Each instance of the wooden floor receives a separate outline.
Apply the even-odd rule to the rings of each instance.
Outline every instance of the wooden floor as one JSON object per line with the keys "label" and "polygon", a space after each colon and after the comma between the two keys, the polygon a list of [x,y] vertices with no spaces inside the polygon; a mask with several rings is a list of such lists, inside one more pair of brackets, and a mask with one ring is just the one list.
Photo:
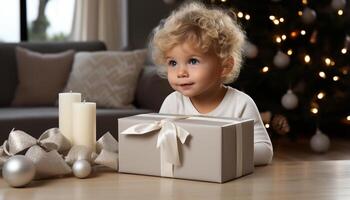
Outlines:
{"label": "wooden floor", "polygon": [[350,160],[350,139],[345,139],[337,138],[331,139],[331,145],[329,151],[325,153],[321,154],[313,152],[310,147],[309,141],[305,139],[296,141],[292,141],[287,138],[281,138],[277,140],[273,140],[274,154],[274,162],[297,161],[312,161],[335,160]]}

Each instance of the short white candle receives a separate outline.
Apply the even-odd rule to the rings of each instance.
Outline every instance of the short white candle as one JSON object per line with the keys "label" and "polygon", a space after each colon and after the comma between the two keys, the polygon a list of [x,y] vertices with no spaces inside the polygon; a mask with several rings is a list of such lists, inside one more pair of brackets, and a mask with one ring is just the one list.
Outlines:
{"label": "short white candle", "polygon": [[73,145],[83,145],[88,147],[93,151],[97,150],[96,149],[95,145],[96,143],[96,103],[88,102],[82,102],[80,103],[73,103]]}
{"label": "short white candle", "polygon": [[76,102],[81,102],[81,95],[82,94],[78,93],[68,92],[70,93],[59,93],[59,128],[62,134],[63,134],[71,143],[73,138],[72,125],[72,104]]}

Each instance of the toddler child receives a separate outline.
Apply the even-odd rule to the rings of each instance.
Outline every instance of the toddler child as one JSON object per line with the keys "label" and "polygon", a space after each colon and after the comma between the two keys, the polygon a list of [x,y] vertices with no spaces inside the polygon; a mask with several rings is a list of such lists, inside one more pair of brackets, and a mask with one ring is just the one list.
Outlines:
{"label": "toddler child", "polygon": [[202,4],[197,2],[193,2],[185,4],[175,11],[156,28],[151,39],[152,56],[156,64],[159,65],[159,72],[168,79],[170,85],[175,91],[166,97],[159,112],[167,114],[200,115],[204,115],[217,117],[246,118],[254,119],[254,165],[264,165],[271,162],[273,155],[273,151],[271,141],[263,124],[257,107],[252,99],[246,94],[236,89],[223,85],[232,82],[238,77],[240,71],[242,59],[242,47],[246,36],[238,24],[233,13],[219,8],[209,8]]}

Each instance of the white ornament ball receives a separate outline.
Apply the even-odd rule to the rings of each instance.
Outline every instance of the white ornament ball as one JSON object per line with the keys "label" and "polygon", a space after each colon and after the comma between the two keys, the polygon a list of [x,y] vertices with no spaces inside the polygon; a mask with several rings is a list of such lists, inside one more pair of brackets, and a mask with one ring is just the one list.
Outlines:
{"label": "white ornament ball", "polygon": [[253,44],[250,42],[246,42],[244,46],[244,55],[248,58],[256,58],[258,54],[258,50],[257,46]]}
{"label": "white ornament ball", "polygon": [[22,155],[15,155],[8,159],[5,163],[2,169],[2,175],[4,179],[10,186],[15,187],[22,187],[30,183],[33,179],[35,175],[35,166],[32,160]]}
{"label": "white ornament ball", "polygon": [[302,12],[302,16],[301,16],[303,23],[308,24],[310,24],[314,22],[316,18],[317,14],[316,16],[316,12],[312,9],[307,7],[308,8],[305,8]]}
{"label": "white ornament ball", "polygon": [[88,161],[84,160],[78,160],[76,161],[75,161],[72,168],[73,172],[74,175],[79,178],[85,178],[89,176],[91,172],[92,169],[90,163]]}
{"label": "white ornament ball", "polygon": [[289,89],[285,95],[284,94],[281,100],[281,104],[283,105],[283,107],[289,110],[295,109],[298,105],[298,97],[294,94],[292,90]]}
{"label": "white ornament ball", "polygon": [[313,135],[310,141],[310,146],[313,151],[318,153],[322,153],[327,152],[330,146],[330,141],[328,136],[324,134],[318,129],[317,128],[316,134]]}
{"label": "white ornament ball", "polygon": [[331,5],[331,7],[335,10],[344,9],[344,8],[346,4],[346,0],[332,0]]}
{"label": "white ornament ball", "polygon": [[274,57],[273,62],[275,66],[282,69],[285,68],[289,65],[290,61],[290,59],[288,55],[280,51],[278,51]]}

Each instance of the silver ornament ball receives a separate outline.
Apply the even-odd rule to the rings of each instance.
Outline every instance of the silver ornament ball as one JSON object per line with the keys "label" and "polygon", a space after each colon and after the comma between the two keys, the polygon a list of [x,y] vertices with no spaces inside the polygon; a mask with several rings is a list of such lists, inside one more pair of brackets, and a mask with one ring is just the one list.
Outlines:
{"label": "silver ornament ball", "polygon": [[32,160],[22,155],[15,155],[7,160],[4,165],[2,169],[2,174],[4,179],[10,186],[15,187],[22,187],[30,183],[33,179],[35,175],[35,166]]}
{"label": "silver ornament ball", "polygon": [[289,110],[295,109],[298,105],[298,97],[294,94],[292,90],[289,89],[285,95],[284,94],[281,100],[281,104],[283,105],[283,107]]}
{"label": "silver ornament ball", "polygon": [[282,69],[282,68],[286,68],[289,64],[290,63],[290,59],[288,55],[280,51],[278,51],[274,57],[273,62],[275,66]]}
{"label": "silver ornament ball", "polygon": [[344,9],[346,5],[346,0],[332,0],[331,3],[331,7],[335,10]]}
{"label": "silver ornament ball", "polygon": [[92,170],[91,166],[89,162],[85,160],[79,160],[75,161],[72,168],[73,172],[74,175],[79,178],[85,178],[89,176]]}
{"label": "silver ornament ball", "polygon": [[248,41],[244,44],[244,55],[248,58],[253,58],[257,57],[258,53],[258,49],[257,46]]}
{"label": "silver ornament ball", "polygon": [[305,8],[302,12],[302,16],[301,16],[303,23],[308,24],[310,24],[314,22],[316,18],[317,14],[316,14],[315,10],[312,9],[307,7],[308,8]]}
{"label": "silver ornament ball", "polygon": [[317,153],[323,153],[327,152],[330,146],[330,141],[327,135],[323,134],[319,129],[317,129],[316,134],[311,138],[310,142],[310,146],[313,151]]}

